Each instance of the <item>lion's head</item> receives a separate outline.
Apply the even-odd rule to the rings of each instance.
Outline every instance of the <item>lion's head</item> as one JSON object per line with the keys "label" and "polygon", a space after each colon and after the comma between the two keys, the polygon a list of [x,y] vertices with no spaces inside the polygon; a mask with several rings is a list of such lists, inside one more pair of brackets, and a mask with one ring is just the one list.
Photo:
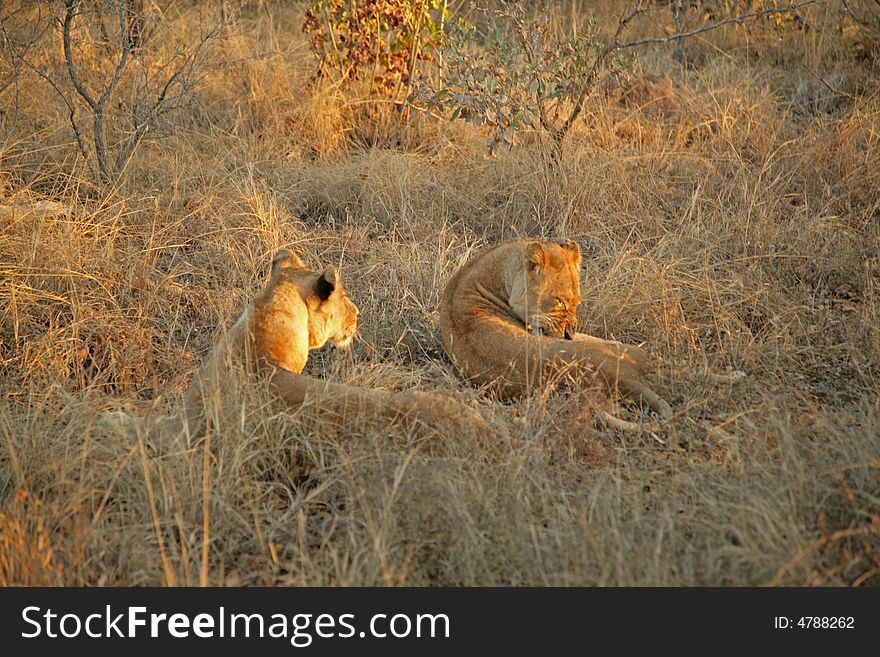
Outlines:
{"label": "lion's head", "polygon": [[314,285],[315,294],[309,320],[310,326],[310,334],[317,336],[324,335],[337,348],[347,348],[351,343],[356,333],[359,313],[359,309],[347,295],[335,267],[329,265],[316,277]]}
{"label": "lion's head", "polygon": [[272,279],[277,287],[289,286],[298,291],[308,310],[309,348],[317,348],[329,341],[337,348],[347,348],[351,343],[357,329],[359,309],[346,294],[340,277],[335,267],[328,265],[320,272],[310,270],[296,254],[286,248],[276,252],[272,262]]}
{"label": "lion's head", "polygon": [[560,244],[534,240],[524,242],[520,271],[514,272],[511,278],[509,302],[511,309],[523,322],[527,330],[534,335],[542,335],[571,338],[577,330],[576,308],[580,302],[580,289],[579,272],[581,260],[580,248],[576,242],[570,240]]}
{"label": "lion's head", "polygon": [[319,348],[329,341],[339,348],[348,347],[357,331],[359,310],[346,294],[339,275],[333,266],[327,266],[321,271],[310,270],[299,257],[285,248],[278,252],[273,259],[270,279],[263,291],[253,301],[253,316],[249,323],[259,357],[276,366],[299,373],[307,362],[309,350]]}

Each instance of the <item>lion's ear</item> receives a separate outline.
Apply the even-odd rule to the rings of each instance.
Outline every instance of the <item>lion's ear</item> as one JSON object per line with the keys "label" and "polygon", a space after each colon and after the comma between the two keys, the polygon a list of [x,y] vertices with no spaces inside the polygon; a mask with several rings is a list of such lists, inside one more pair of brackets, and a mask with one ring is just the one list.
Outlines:
{"label": "lion's ear", "polygon": [[579,268],[581,263],[581,250],[579,244],[573,240],[568,240],[561,245],[568,253],[570,259],[577,269]]}
{"label": "lion's ear", "polygon": [[527,256],[529,264],[529,269],[532,271],[541,271],[546,266],[547,256],[543,246],[540,242],[534,242],[528,245]]}
{"label": "lion's ear", "polygon": [[337,285],[337,274],[334,266],[328,266],[317,279],[315,285],[315,294],[319,297],[321,301],[326,301],[334,291]]}
{"label": "lion's ear", "polygon": [[272,260],[271,273],[274,275],[278,270],[286,268],[300,269],[305,268],[305,264],[300,257],[288,249],[280,249],[274,256]]}

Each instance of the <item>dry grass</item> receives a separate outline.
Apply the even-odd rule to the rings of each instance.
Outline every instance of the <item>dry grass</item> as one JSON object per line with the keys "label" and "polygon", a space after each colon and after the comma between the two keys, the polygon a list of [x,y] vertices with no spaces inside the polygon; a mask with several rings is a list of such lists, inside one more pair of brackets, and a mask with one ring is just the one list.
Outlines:
{"label": "dry grass", "polygon": [[[142,144],[120,183],[106,194],[92,190],[61,110],[48,90],[33,78],[21,86],[20,115],[12,122],[12,94],[4,94],[0,261],[0,584],[586,585],[878,585],[880,578],[880,107],[877,64],[856,60],[849,31],[839,38],[793,32],[782,42],[733,29],[693,44],[696,65],[682,69],[663,48],[642,53],[641,70],[672,79],[672,95],[646,104],[632,96],[595,97],[557,168],[548,169],[535,135],[509,154],[487,159],[481,130],[416,114],[402,126],[387,112],[376,122],[357,93],[309,83],[312,61],[299,31],[300,7],[259,2],[226,34],[191,107],[173,116],[160,137]],[[575,238],[584,246],[582,329],[601,336],[646,343],[657,359],[656,386],[676,410],[661,441],[594,428],[591,418],[603,398],[571,391],[504,406],[463,385],[442,352],[435,318],[440,292],[454,269],[479,249],[515,234]],[[273,403],[259,382],[241,381],[237,395],[211,409],[211,441],[188,451],[161,450],[144,434],[133,442],[122,427],[99,419],[102,411],[122,407],[155,415],[176,407],[197,363],[260,285],[273,251],[292,246],[311,264],[336,263],[362,312],[361,339],[350,355],[316,352],[308,369],[315,375],[382,388],[443,390],[482,410],[498,428],[497,442],[488,446],[460,437],[439,449],[366,418],[351,418],[346,432],[331,429],[315,406],[288,413]],[[743,368],[749,380],[736,386],[713,384],[706,372]],[[198,13],[184,5],[174,23],[192,30]]]}

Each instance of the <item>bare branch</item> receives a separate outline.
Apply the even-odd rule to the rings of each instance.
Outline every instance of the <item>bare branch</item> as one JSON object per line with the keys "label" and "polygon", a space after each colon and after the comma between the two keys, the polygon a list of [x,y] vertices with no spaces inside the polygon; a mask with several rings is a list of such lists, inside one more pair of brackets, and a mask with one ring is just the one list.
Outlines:
{"label": "bare branch", "polygon": [[629,24],[641,11],[642,0],[636,0],[629,12],[625,13],[619,21],[614,37],[597,56],[590,70],[581,84],[581,88],[571,112],[561,128],[553,133],[554,141],[559,145],[580,115],[583,109],[584,104],[592,89],[599,71],[605,60],[614,50],[618,49],[619,38]]}
{"label": "bare branch", "polygon": [[[227,14],[215,25],[182,57],[177,53],[158,69],[144,61],[143,52],[158,23],[150,19],[155,13],[145,13],[143,0],[96,0],[88,5],[82,0],[63,0],[59,14],[65,68],[70,87],[28,61],[22,52],[12,63],[19,62],[47,82],[66,106],[69,122],[81,153],[100,182],[107,185],[118,177],[144,136],[159,118],[167,112],[177,108],[198,80],[195,72],[209,43],[225,29],[233,18]],[[87,60],[77,61],[80,44],[101,45],[101,65],[111,64],[111,70],[90,89],[85,82],[88,76]],[[114,99],[126,80],[131,78],[132,62],[140,62],[142,73],[134,72],[130,112],[130,129],[121,132],[110,121],[118,117],[122,104],[117,107]],[[79,111],[84,108],[92,121],[91,132],[84,128]],[[167,0],[154,6],[161,17],[174,0]],[[0,48],[9,41],[4,24],[0,20]]]}
{"label": "bare branch", "polygon": [[[873,29],[880,27],[880,17],[875,18],[873,25],[871,20],[864,15],[859,15],[851,8],[846,0],[842,0],[842,2],[845,12],[851,17],[854,22],[864,28]],[[874,2],[880,9],[880,0],[874,0]]]}
{"label": "bare branch", "polygon": [[[560,128],[551,133],[558,147],[582,112],[585,102],[593,88],[600,70],[606,60],[613,52],[645,45],[670,43],[678,41],[731,24],[745,24],[751,19],[783,12],[793,12],[806,6],[814,4],[816,0],[807,0],[797,3],[758,10],[716,21],[692,30],[676,33],[662,37],[647,38],[621,42],[620,39],[630,22],[638,15],[644,12],[641,6],[643,0],[636,0],[628,11],[623,14],[618,23],[614,36],[596,57],[592,66],[581,83],[579,92],[568,117]],[[675,16],[677,22],[679,3],[675,3]]]}
{"label": "bare branch", "polygon": [[645,45],[670,43],[694,36],[699,34],[717,29],[726,25],[737,24],[746,24],[751,19],[784,12],[795,11],[811,4],[815,4],[816,0],[806,0],[799,3],[786,6],[763,9],[719,20],[689,31],[676,33],[662,37],[640,39],[616,44],[615,49],[627,49]]}
{"label": "bare branch", "polygon": [[[31,34],[23,47],[16,47],[13,39],[7,30],[7,25],[10,19],[23,10],[19,8],[13,10],[8,14],[0,16],[0,34],[4,48],[8,53],[11,71],[8,80],[4,80],[0,88],[0,95],[17,80],[19,70],[24,63],[27,52],[35,46],[49,30],[48,24]],[[0,2],[0,10],[4,3]]]}
{"label": "bare branch", "polygon": [[222,20],[205,34],[189,56],[185,59],[166,81],[158,95],[156,100],[153,105],[153,110],[158,111],[168,98],[168,93],[172,86],[177,83],[194,69],[203,50],[210,41],[218,37],[223,30],[227,27],[227,21]]}
{"label": "bare branch", "polygon": [[71,43],[71,28],[76,9],[80,3],[76,0],[66,0],[65,4],[66,10],[63,25],[63,45],[66,64],[69,76],[74,87],[77,92],[93,110],[97,110],[97,102],[85,88],[80,79],[74,64]]}
{"label": "bare branch", "polygon": [[131,50],[131,43],[129,38],[127,25],[128,5],[127,0],[120,0],[119,11],[121,53],[120,58],[115,67],[113,76],[102,95],[97,102],[96,111],[103,107],[117,85],[123,72],[126,67]]}
{"label": "bare branch", "polygon": [[80,152],[91,169],[89,153],[82,133],[76,118],[76,107],[67,96],[59,87],[53,79],[25,59],[21,60],[23,65],[37,74],[42,79],[47,82],[64,102],[68,110],[69,121],[73,130]]}
{"label": "bare branch", "polygon": [[[0,41],[5,59],[8,59],[9,67],[8,76],[4,70],[4,77],[0,89],[0,95],[4,94],[9,87],[14,87],[14,108],[11,117],[3,116],[6,135],[13,134],[20,117],[21,105],[20,101],[21,83],[21,68],[27,64],[27,53],[36,46],[50,29],[52,24],[48,21],[43,21],[42,26],[34,29],[34,25],[40,25],[26,18],[28,22],[27,27],[21,30],[15,30],[14,21],[18,16],[27,12],[29,8],[18,5],[14,5],[10,10],[5,3],[0,2]],[[23,42],[19,40],[22,35],[27,35]]]}
{"label": "bare branch", "polygon": [[[166,80],[154,101],[143,115],[136,118],[136,124],[132,132],[120,145],[114,168],[115,173],[120,172],[152,124],[167,111],[165,106],[170,101],[180,99],[189,87],[184,80],[195,68],[202,52],[209,42],[218,37],[227,26],[231,19],[228,17],[221,20],[205,34],[189,55],[172,73]],[[181,87],[181,92],[174,96],[170,96],[169,92],[176,83]]]}

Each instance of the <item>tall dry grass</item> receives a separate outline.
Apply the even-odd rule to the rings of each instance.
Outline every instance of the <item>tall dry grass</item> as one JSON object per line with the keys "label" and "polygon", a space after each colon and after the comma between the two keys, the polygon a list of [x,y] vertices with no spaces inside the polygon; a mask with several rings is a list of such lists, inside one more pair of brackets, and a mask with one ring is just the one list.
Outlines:
{"label": "tall dry grass", "polygon": [[[691,44],[693,66],[683,68],[666,48],[643,51],[637,75],[670,75],[669,93],[592,98],[557,167],[547,166],[540,136],[527,134],[512,152],[488,159],[482,130],[416,113],[407,122],[372,107],[358,91],[309,82],[314,63],[299,32],[301,6],[266,2],[246,6],[207,67],[195,101],[140,146],[119,184],[104,192],[94,190],[58,104],[36,78],[22,81],[16,115],[11,94],[4,94],[0,255],[0,584],[585,585],[876,585],[880,580],[880,259],[880,105],[877,63],[857,58],[856,34],[789,33],[781,43],[761,33],[731,29]],[[581,329],[605,337],[645,343],[657,359],[656,387],[676,408],[660,440],[596,429],[591,416],[608,401],[588,391],[571,390],[504,405],[464,385],[442,352],[435,316],[441,289],[458,265],[489,244],[516,234],[578,239],[585,252]],[[191,449],[164,447],[143,433],[135,439],[100,413],[121,407],[153,419],[176,409],[194,368],[264,280],[269,257],[278,247],[292,247],[313,266],[334,262],[361,311],[361,338],[350,354],[314,352],[308,371],[318,376],[389,389],[442,390],[481,410],[498,429],[494,444],[406,435],[371,418],[350,418],[343,432],[323,419],[319,403],[291,412],[277,406],[260,383],[242,378],[233,397],[210,402],[210,440]],[[171,21],[182,34],[195,31],[205,9],[182,4]],[[735,386],[714,384],[708,372],[745,369],[748,380]],[[57,65],[58,52],[48,48],[40,56]]]}

